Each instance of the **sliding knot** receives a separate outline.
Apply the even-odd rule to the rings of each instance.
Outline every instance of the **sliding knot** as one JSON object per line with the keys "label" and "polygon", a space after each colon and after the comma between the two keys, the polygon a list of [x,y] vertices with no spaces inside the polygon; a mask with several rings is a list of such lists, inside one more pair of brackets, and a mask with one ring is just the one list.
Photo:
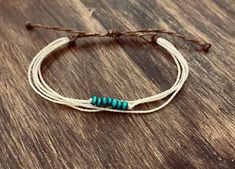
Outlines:
{"label": "sliding knot", "polygon": [[115,29],[110,29],[112,30],[108,30],[106,36],[113,37],[113,38],[120,37],[122,35],[120,31],[119,33],[119,31]]}
{"label": "sliding knot", "polygon": [[204,45],[203,43],[202,50],[207,53],[208,53],[210,48],[211,48],[212,45],[209,43],[205,43]]}

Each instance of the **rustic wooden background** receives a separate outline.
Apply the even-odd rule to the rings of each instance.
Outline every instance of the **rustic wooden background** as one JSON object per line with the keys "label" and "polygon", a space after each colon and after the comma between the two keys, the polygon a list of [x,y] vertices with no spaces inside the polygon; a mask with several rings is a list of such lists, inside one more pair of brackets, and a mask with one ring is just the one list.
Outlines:
{"label": "rustic wooden background", "polygon": [[[102,168],[159,168],[190,169],[197,168],[230,169],[235,168],[235,44],[235,0],[204,0],[200,1],[148,0],[102,0],[98,1],[86,0],[56,0],[52,1],[24,0],[16,0],[12,1],[0,0],[0,120],[0,168]],[[41,98],[31,89],[27,80],[27,69],[32,59],[37,52],[50,42],[67,34],[43,30],[27,31],[24,26],[26,20],[33,22],[75,28],[81,30],[102,32],[113,28],[121,30],[129,30],[147,28],[158,28],[170,30],[209,41],[213,46],[208,54],[201,52],[195,51],[193,46],[178,39],[168,37],[179,49],[184,55],[190,66],[190,75],[182,90],[172,102],[165,108],[155,113],[144,115],[127,115],[104,112],[98,113],[83,113],[64,106],[51,103]],[[167,53],[155,45],[146,44],[136,39],[123,39],[113,40],[109,38],[78,40],[77,45],[66,48],[55,53],[46,62],[43,69],[44,76],[50,85],[63,95],[79,98],[88,98],[92,95],[109,96],[115,96],[120,98],[135,99],[148,96],[169,88],[173,83],[176,76],[176,68]],[[152,103],[138,108],[147,109],[159,103]]]}

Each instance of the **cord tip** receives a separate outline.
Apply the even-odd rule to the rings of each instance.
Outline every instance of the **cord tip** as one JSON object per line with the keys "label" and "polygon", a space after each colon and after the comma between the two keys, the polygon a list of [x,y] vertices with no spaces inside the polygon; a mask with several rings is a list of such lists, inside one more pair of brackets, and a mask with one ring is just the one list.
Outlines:
{"label": "cord tip", "polygon": [[202,48],[202,50],[207,53],[208,53],[210,48],[211,48],[212,45],[209,43],[205,43]]}
{"label": "cord tip", "polygon": [[33,28],[32,24],[28,21],[27,20],[25,26],[28,30],[32,30]]}

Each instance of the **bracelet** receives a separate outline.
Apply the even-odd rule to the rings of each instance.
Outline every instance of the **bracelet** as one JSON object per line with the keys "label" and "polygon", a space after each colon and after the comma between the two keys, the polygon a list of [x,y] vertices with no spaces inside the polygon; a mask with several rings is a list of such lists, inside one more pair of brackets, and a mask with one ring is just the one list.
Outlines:
{"label": "bracelet", "polygon": [[[42,97],[52,102],[64,105],[69,106],[75,109],[86,112],[91,112],[106,111],[124,113],[151,113],[161,109],[167,105],[176,95],[180,90],[187,79],[189,72],[189,67],[186,60],[174,46],[168,41],[162,38],[156,36],[156,32],[159,33],[169,33],[165,31],[153,30],[145,30],[124,32],[120,32],[112,30],[106,33],[93,33],[85,32],[69,29],[58,27],[51,27],[43,25],[27,23],[26,28],[31,29],[36,27],[38,28],[51,29],[59,31],[64,31],[69,32],[74,34],[71,36],[63,37],[55,40],[41,50],[33,59],[29,67],[28,74],[28,78],[30,85],[34,91]],[[130,36],[140,37],[143,39],[149,41],[144,37],[147,35],[152,35],[151,42],[157,43],[158,45],[162,47],[170,53],[176,65],[178,70],[178,74],[176,78],[175,83],[169,89],[155,95],[148,97],[136,100],[131,101],[109,97],[105,97],[93,96],[86,100],[80,99],[75,99],[63,96],[58,93],[51,88],[45,81],[41,73],[41,67],[45,59],[53,52],[73,42],[78,38],[95,36],[98,37],[102,37],[107,36],[111,37]],[[167,98],[163,104],[154,108],[147,110],[139,110],[133,109],[135,106],[146,103],[153,102]],[[196,41],[196,44],[203,47],[202,49],[207,53],[212,44],[205,43],[205,44],[199,43],[199,41],[193,40],[174,33],[174,35],[188,41],[194,42]]]}

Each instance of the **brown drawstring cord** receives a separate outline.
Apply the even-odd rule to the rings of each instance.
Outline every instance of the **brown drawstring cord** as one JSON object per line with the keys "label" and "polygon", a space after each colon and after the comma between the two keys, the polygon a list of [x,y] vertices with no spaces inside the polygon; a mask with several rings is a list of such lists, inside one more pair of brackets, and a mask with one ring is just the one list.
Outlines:
{"label": "brown drawstring cord", "polygon": [[[205,52],[209,52],[210,47],[212,46],[210,43],[204,42],[199,41],[186,36],[180,35],[174,32],[156,29],[146,29],[134,31],[126,31],[122,32],[113,29],[108,31],[105,33],[94,33],[82,31],[80,31],[73,29],[65,28],[57,26],[51,26],[39,24],[33,24],[29,22],[26,22],[26,28],[29,29],[29,30],[34,28],[47,29],[58,31],[69,32],[67,33],[71,33],[74,35],[70,35],[69,38],[74,41],[78,38],[89,37],[114,37],[114,38],[122,36],[126,36],[139,37],[148,42],[156,42],[156,40],[158,36],[157,34],[165,34],[177,37],[189,42],[194,43],[192,44],[197,45],[201,47],[199,48]],[[151,36],[151,41],[150,41],[144,37],[147,36]]]}

